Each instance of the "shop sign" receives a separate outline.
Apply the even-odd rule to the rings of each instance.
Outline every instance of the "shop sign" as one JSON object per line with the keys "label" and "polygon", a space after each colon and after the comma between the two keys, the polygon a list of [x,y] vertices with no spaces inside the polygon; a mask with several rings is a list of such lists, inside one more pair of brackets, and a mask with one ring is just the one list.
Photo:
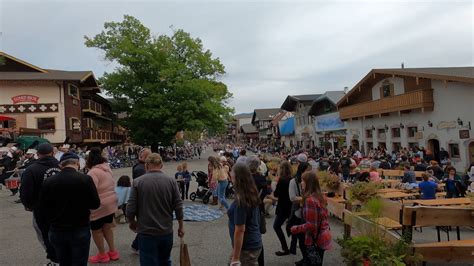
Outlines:
{"label": "shop sign", "polygon": [[468,139],[470,138],[470,134],[469,130],[459,130],[459,135],[460,139]]}
{"label": "shop sign", "polygon": [[455,121],[442,121],[438,123],[437,128],[438,129],[440,130],[441,129],[456,128],[457,124],[457,122]]}
{"label": "shop sign", "polygon": [[39,99],[39,97],[38,96],[30,95],[18,95],[11,98],[14,104],[25,102],[33,103],[37,104]]}

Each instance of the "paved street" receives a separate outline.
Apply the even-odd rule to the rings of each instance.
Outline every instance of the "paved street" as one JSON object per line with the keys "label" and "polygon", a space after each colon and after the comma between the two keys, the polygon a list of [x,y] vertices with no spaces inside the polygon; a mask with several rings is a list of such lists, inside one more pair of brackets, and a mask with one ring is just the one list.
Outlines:
{"label": "paved street", "polygon": [[[10,191],[2,190],[0,194],[0,222],[1,226],[0,235],[0,265],[41,265],[46,262],[44,252],[37,240],[31,224],[31,213],[24,211],[22,205],[13,203],[16,197],[9,197]],[[231,249],[227,225],[227,215],[218,220],[211,222],[185,222],[185,239],[188,244],[192,265],[226,265]],[[278,257],[273,254],[280,249],[278,240],[272,228],[273,218],[267,219],[267,233],[263,236],[265,252],[266,265],[292,265],[300,256],[292,256]],[[122,256],[121,260],[108,265],[139,265],[138,256],[131,253],[130,244],[134,236],[126,224],[119,224],[116,229],[116,245]],[[325,254],[325,265],[343,265],[338,244],[333,243],[333,249]],[[188,161],[190,170],[207,170],[207,165],[206,157],[211,153],[207,152],[200,160]],[[423,228],[423,235],[415,231],[415,238],[425,240],[436,241],[436,233],[433,229]],[[334,239],[341,236],[343,228],[340,222],[331,217],[330,223]],[[175,235],[175,245],[172,253],[173,265],[179,265],[179,242]],[[177,162],[165,163],[165,173],[174,174]],[[131,174],[131,168],[113,170],[116,178],[124,174]],[[474,230],[463,228],[462,236],[474,236]],[[97,250],[91,241],[91,254],[95,254]],[[196,187],[195,182],[189,191],[194,191]],[[455,233],[451,232],[451,237],[455,238]],[[185,204],[193,204],[189,200]],[[199,201],[194,204],[201,204]]]}

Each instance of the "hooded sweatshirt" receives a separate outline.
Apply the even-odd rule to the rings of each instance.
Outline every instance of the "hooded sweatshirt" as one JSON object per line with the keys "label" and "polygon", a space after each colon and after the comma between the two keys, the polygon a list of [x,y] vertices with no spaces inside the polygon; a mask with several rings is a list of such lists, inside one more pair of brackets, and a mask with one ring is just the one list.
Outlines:
{"label": "hooded sweatshirt", "polygon": [[103,163],[92,167],[92,168],[88,173],[89,176],[91,176],[96,187],[101,203],[99,208],[95,210],[91,211],[90,221],[94,221],[114,213],[117,211],[118,199],[115,190],[115,181],[113,177],[112,171],[107,163]]}
{"label": "hooded sweatshirt", "polygon": [[39,208],[40,197],[40,193],[42,188],[43,181],[61,171],[59,167],[58,162],[53,156],[49,156],[41,158],[28,167],[26,169],[22,175],[21,180],[20,193],[20,197],[23,204],[27,209],[34,210]]}

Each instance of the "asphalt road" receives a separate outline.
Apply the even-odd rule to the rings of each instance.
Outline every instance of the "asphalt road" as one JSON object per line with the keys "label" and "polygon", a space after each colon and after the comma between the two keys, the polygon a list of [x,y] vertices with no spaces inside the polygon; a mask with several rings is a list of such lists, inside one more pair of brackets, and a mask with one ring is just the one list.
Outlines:
{"label": "asphalt road", "polygon": [[[13,203],[18,197],[9,197],[10,191],[0,189],[0,265],[42,265],[46,262],[45,253],[36,238],[32,225],[32,213],[24,211],[22,204]],[[227,265],[231,250],[231,246],[227,224],[228,220],[226,214],[222,218],[211,222],[185,222],[185,240],[188,245],[192,265]],[[300,259],[300,255],[293,255],[278,257],[273,254],[281,248],[272,227],[274,216],[267,219],[267,233],[263,235],[266,265],[294,265],[294,262]],[[129,230],[127,224],[118,224],[115,231],[115,238],[116,246],[121,254],[121,259],[107,265],[139,265],[139,257],[133,254],[130,247],[130,243],[134,238],[134,233]],[[340,255],[340,247],[334,242],[332,250],[325,253],[324,265],[344,265],[343,260]],[[207,157],[212,151],[205,152],[202,158],[188,161],[190,171],[199,170],[207,171]],[[340,221],[331,218],[330,223],[334,241],[337,237],[342,237],[343,227]],[[176,234],[172,254],[173,265],[179,265],[179,242]],[[177,166],[176,162],[165,163],[164,170],[168,175],[174,175]],[[117,178],[124,174],[131,175],[131,168],[115,169],[113,177]],[[424,228],[422,236],[435,241],[436,231]],[[468,234],[472,238],[474,234],[474,229],[463,229],[462,234]],[[94,254],[98,251],[91,240],[91,249],[90,254]],[[194,191],[197,183],[193,182],[189,191]],[[184,204],[193,204],[188,200]],[[194,204],[202,204],[196,201]]]}

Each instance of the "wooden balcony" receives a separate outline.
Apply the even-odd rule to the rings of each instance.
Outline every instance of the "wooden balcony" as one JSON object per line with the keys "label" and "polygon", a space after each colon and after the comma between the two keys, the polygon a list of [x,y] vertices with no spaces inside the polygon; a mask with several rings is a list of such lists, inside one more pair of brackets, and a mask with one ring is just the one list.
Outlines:
{"label": "wooden balcony", "polygon": [[83,132],[83,141],[91,143],[92,142],[104,143],[111,142],[120,142],[124,140],[124,135],[115,133],[110,131],[101,130],[89,129],[84,129]]}
{"label": "wooden balcony", "polygon": [[98,115],[102,115],[102,105],[94,101],[86,99],[83,99],[82,102],[82,111],[85,112],[90,112]]}
{"label": "wooden balcony", "polygon": [[400,95],[394,96],[373,101],[356,104],[345,107],[339,109],[341,119],[345,119],[356,118],[394,112],[411,110],[416,109],[432,110],[434,106],[433,97],[433,89],[426,89],[411,92]]}

